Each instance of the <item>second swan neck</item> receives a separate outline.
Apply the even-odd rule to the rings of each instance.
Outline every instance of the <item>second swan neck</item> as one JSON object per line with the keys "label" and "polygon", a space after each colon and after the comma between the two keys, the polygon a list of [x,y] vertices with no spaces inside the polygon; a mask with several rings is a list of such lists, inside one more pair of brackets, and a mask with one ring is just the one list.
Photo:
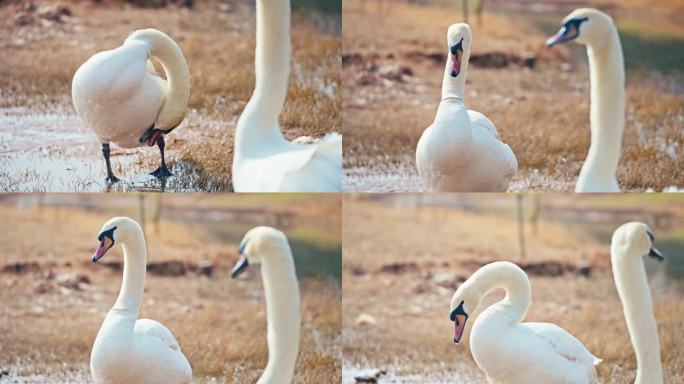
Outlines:
{"label": "second swan neck", "polygon": [[282,109],[286,97],[291,55],[290,28],[290,0],[256,0],[256,7],[257,21],[255,61],[255,87],[253,97],[259,101],[262,108],[261,112],[269,116],[272,120],[276,121]]}
{"label": "second swan neck", "polygon": [[236,157],[247,156],[257,156],[264,148],[268,150],[277,145],[285,144],[286,140],[281,133],[278,120],[286,98],[291,55],[290,40],[290,0],[256,0],[256,16],[255,87],[252,95],[241,115],[236,126],[234,154]]}
{"label": "second swan neck", "polygon": [[626,255],[626,250],[615,247],[612,250],[612,268],[617,290],[623,305],[623,311],[631,342],[635,352],[637,361],[637,372],[635,384],[663,384],[663,373],[661,359],[659,338],[656,320],[653,311],[653,302],[644,264],[641,255]]}
{"label": "second swan neck", "polygon": [[299,290],[293,262],[291,256],[267,260],[263,263],[261,268],[267,307],[268,335],[267,335],[269,355],[268,362],[264,373],[258,382],[259,384],[274,383],[291,383],[293,376],[299,348],[300,318],[299,308],[300,302]]}
{"label": "second swan neck", "polygon": [[616,180],[615,176],[620,157],[625,120],[624,62],[619,38],[616,31],[611,39],[599,47],[589,46],[587,50],[589,62],[591,89],[590,121],[591,129],[591,143],[588,155],[584,165],[585,171],[607,180],[608,179]]}

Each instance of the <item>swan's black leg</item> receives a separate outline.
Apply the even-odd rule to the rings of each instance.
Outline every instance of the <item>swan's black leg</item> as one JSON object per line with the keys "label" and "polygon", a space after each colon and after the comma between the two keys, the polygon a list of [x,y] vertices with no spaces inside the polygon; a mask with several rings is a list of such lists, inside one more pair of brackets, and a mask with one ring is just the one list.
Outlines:
{"label": "swan's black leg", "polygon": [[108,143],[102,143],[102,151],[105,161],[107,172],[106,182],[110,183],[111,184],[118,182],[120,180],[115,176],[114,176],[111,168],[110,159],[110,147]]}
{"label": "swan's black leg", "polygon": [[150,174],[158,178],[164,179],[165,178],[173,175],[168,169],[165,162],[165,157],[164,153],[165,143],[163,135],[160,135],[157,140],[157,146],[159,147],[161,156],[161,163],[160,167]]}

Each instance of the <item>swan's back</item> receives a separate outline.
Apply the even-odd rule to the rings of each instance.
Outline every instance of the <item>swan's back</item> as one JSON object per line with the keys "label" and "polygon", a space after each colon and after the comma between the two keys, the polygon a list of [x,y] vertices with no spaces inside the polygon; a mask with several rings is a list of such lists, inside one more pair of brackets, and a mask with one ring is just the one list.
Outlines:
{"label": "swan's back", "polygon": [[262,153],[236,156],[233,165],[233,180],[235,192],[335,192],[341,190],[342,156],[342,136],[336,133],[332,133],[327,135],[317,143],[302,145],[282,141],[279,145],[268,148],[261,147]]}
{"label": "swan's back", "polygon": [[285,175],[279,188],[280,191],[291,191],[295,192],[299,191],[318,192],[337,192],[342,190],[342,136],[337,133],[332,133],[327,135],[319,142],[311,145],[316,145],[315,151],[304,165],[300,169],[289,172]]}
{"label": "swan's back", "polygon": [[140,44],[134,45],[123,45],[114,49],[96,53],[77,69],[72,82],[72,91],[74,96],[81,95],[95,98],[96,100],[119,101],[124,99],[129,95],[137,90],[147,69],[147,50]]}
{"label": "swan's back", "polygon": [[[496,381],[504,383],[586,384],[593,384],[597,382],[595,366],[601,361],[594,356],[574,337],[562,328],[550,323],[524,323],[509,327],[502,325],[509,321],[502,316],[498,318],[500,323],[491,323],[476,332],[475,325],[471,337],[471,349],[478,366],[490,377]],[[480,315],[475,323],[488,317]],[[492,324],[498,330],[491,331]]]}

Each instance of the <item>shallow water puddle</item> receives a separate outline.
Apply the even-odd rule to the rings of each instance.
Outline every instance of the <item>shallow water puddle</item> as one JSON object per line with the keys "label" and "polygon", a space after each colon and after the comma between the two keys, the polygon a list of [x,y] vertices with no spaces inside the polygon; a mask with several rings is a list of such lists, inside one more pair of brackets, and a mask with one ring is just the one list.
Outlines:
{"label": "shallow water puddle", "polygon": [[[30,108],[0,108],[0,191],[21,192],[41,191],[62,192],[139,191],[169,191],[187,192],[201,190],[194,187],[196,178],[193,168],[186,164],[175,164],[170,167],[175,176],[169,178],[164,182],[148,174],[158,166],[159,151],[156,147],[151,148],[145,147],[125,151],[113,145],[111,158],[114,172],[122,181],[112,185],[105,182],[105,168],[100,146],[94,135],[70,109],[57,106],[37,113]],[[167,147],[167,159],[173,152],[173,148]],[[149,157],[150,162],[143,161]]]}
{"label": "shallow water puddle", "polygon": [[344,170],[343,190],[347,192],[428,192],[431,190],[422,180],[415,169],[405,166],[398,166],[393,168],[383,167],[377,167],[373,168],[367,167],[358,167]]}
{"label": "shallow water puddle", "polygon": [[[364,167],[348,168],[344,170],[343,187],[345,192],[378,192],[382,193],[389,192],[432,192],[431,188],[420,178],[416,169],[408,165],[401,165],[390,167]],[[565,181],[542,175],[537,172],[519,172],[513,179],[509,185],[508,192],[533,191],[544,191],[567,192],[574,190],[574,182]]]}
{"label": "shallow water puddle", "polygon": [[[468,373],[468,369],[464,367],[464,369],[434,372],[423,374],[407,374],[403,375],[394,373],[392,369],[388,369],[386,373],[381,374],[377,379],[377,383],[405,383],[409,384],[426,383],[439,384],[443,383],[476,384],[485,384],[488,382],[476,374]],[[342,371],[342,384],[356,384],[355,377],[367,375],[371,375],[378,370],[357,365],[344,364]]]}
{"label": "shallow water puddle", "polygon": [[70,375],[61,375],[56,377],[52,377],[47,375],[39,375],[17,376],[10,375],[10,376],[0,378],[0,383],[13,383],[32,384],[55,383],[83,384],[90,383],[91,379],[89,374],[75,372]]}

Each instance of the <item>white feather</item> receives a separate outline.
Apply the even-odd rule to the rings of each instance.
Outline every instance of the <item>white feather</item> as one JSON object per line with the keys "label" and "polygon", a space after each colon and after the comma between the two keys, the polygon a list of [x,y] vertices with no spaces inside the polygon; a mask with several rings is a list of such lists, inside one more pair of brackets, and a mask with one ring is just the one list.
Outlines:
{"label": "white feather", "polygon": [[233,162],[232,167],[233,187],[236,192],[332,192],[341,191],[342,183],[342,139],[340,134],[330,133],[317,143],[302,144],[290,142],[282,135],[278,121],[286,96],[291,52],[290,45],[290,0],[257,0],[257,16],[256,77],[255,91],[239,119],[236,130]]}

